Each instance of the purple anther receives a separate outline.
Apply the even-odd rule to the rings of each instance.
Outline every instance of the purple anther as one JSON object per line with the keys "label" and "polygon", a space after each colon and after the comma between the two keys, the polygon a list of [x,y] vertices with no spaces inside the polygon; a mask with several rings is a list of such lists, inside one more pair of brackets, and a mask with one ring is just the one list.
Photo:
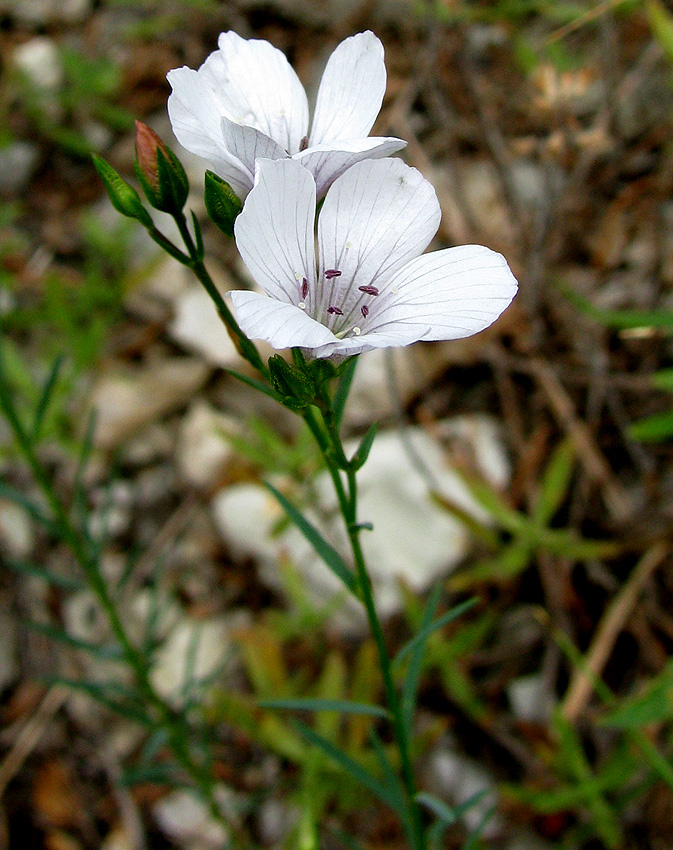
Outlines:
{"label": "purple anther", "polygon": [[308,137],[306,134],[301,140],[299,148],[300,152],[306,150],[308,147]]}
{"label": "purple anther", "polygon": [[330,314],[335,314],[340,316],[343,315],[343,311],[339,308],[335,306],[330,306],[326,311]]}
{"label": "purple anther", "polygon": [[362,305],[361,308],[361,312],[363,317],[365,318],[368,316],[369,312],[369,307],[366,305]]}
{"label": "purple anther", "polygon": [[309,286],[306,277],[302,278],[301,290],[301,294],[302,300],[306,298],[309,290]]}
{"label": "purple anther", "polygon": [[341,276],[342,272],[336,269],[327,269],[324,273],[326,279],[331,280],[334,278]]}
{"label": "purple anther", "polygon": [[377,287],[369,285],[358,286],[359,291],[374,296],[376,296],[380,293]]}

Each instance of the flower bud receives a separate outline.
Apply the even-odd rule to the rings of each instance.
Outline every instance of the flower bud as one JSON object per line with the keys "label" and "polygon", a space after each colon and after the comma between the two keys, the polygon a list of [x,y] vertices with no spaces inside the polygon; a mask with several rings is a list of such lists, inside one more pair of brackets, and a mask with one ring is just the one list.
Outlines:
{"label": "flower bud", "polygon": [[234,233],[234,222],[242,208],[242,203],[229,184],[217,175],[210,171],[206,171],[205,178],[205,205],[209,217],[225,235],[232,237]]}
{"label": "flower bud", "polygon": [[123,215],[138,220],[146,227],[153,227],[153,221],[144,206],[138,193],[119,175],[115,169],[100,156],[93,154],[92,158],[95,167],[104,184],[111,202],[115,209]]}
{"label": "flower bud", "polygon": [[181,212],[186,202],[189,190],[188,178],[182,165],[174,154],[151,128],[142,122],[136,120],[136,171],[146,196],[151,205],[158,210],[172,214]]}

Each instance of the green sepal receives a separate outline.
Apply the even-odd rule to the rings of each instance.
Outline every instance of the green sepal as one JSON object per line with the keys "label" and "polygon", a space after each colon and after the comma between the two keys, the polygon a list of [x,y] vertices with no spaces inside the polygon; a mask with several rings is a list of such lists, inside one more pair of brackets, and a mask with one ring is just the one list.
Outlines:
{"label": "green sepal", "polygon": [[209,217],[224,234],[230,237],[234,236],[234,221],[242,209],[242,203],[231,187],[227,182],[211,171],[205,171],[205,193],[204,197],[206,209]]}
{"label": "green sepal", "polygon": [[301,410],[314,401],[316,394],[316,387],[309,372],[300,369],[284,360],[280,355],[273,355],[268,362],[271,384],[281,398],[284,405],[293,410]]}
{"label": "green sepal", "polygon": [[124,216],[138,220],[147,228],[153,227],[152,219],[144,207],[140,197],[134,188],[127,183],[109,163],[97,154],[92,154],[93,163],[105,187],[113,207]]}

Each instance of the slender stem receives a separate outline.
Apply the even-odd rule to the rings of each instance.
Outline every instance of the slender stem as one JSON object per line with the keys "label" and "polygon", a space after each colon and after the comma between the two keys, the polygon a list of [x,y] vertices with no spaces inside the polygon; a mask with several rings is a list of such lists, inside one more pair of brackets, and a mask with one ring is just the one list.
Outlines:
{"label": "slender stem", "polygon": [[[324,444],[325,434],[313,417],[309,425],[314,434],[318,431],[322,441],[318,441],[333,481],[350,542],[361,597],[376,646],[381,667],[386,698],[393,721],[393,729],[399,752],[402,778],[407,798],[406,803],[415,850],[426,850],[427,844],[421,811],[416,799],[416,789],[409,740],[403,716],[402,707],[393,678],[391,660],[387,650],[382,627],[375,606],[372,583],[367,568],[359,537],[362,528],[357,521],[357,488],[356,473],[346,457],[331,406],[322,414],[329,439],[329,446]],[[347,473],[347,492],[344,487],[340,470],[336,464]]]}
{"label": "slender stem", "polygon": [[190,733],[185,721],[158,695],[151,682],[148,666],[144,657],[131,640],[124,626],[109,590],[95,560],[87,550],[87,543],[75,526],[57,494],[13,405],[2,374],[0,374],[0,408],[7,417],[20,449],[51,509],[62,540],[70,547],[100,605],[107,617],[113,634],[123,653],[125,660],[133,672],[139,689],[147,705],[155,711],[157,722],[167,730],[171,749],[177,761],[198,789],[207,803],[212,816],[230,829],[230,824],[221,812],[214,795],[215,781],[208,771],[195,761],[190,751],[188,741]]}
{"label": "slender stem", "polygon": [[182,212],[173,216],[189,254],[189,261],[180,260],[191,269],[202,284],[214,303],[220,317],[225,325],[238,352],[255,368],[268,379],[270,374],[256,347],[242,331],[211,277],[195,245],[188,227],[186,219]]}

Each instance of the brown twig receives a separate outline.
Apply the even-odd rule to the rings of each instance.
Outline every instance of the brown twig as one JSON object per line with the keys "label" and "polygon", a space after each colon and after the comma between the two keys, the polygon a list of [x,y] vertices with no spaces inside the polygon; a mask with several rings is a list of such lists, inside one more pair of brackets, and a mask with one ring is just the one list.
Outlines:
{"label": "brown twig", "polygon": [[643,556],[635,567],[628,580],[607,608],[599,624],[586,656],[586,665],[574,671],[571,681],[561,707],[563,717],[572,722],[582,713],[593,691],[593,680],[599,677],[611,653],[617,639],[632,612],[645,585],[655,571],[670,553],[670,544],[660,542],[652,546]]}

